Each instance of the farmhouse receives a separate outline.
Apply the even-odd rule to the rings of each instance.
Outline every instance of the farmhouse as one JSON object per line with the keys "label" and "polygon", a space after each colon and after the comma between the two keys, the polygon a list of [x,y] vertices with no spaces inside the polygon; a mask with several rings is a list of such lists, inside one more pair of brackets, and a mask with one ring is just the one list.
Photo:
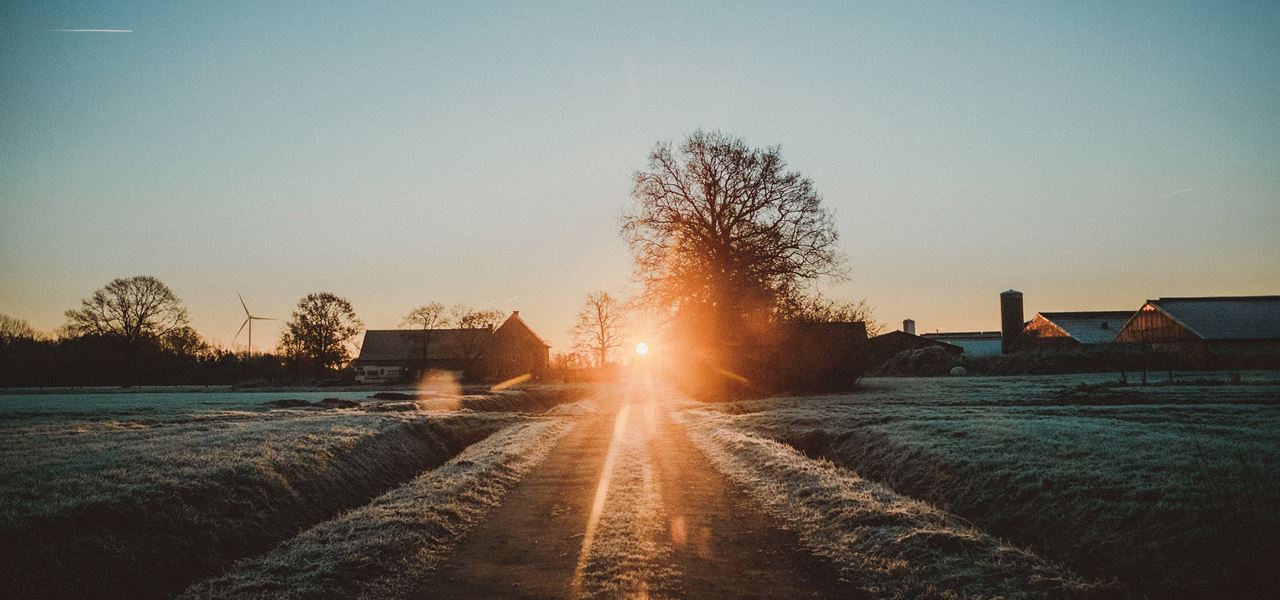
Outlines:
{"label": "farmhouse", "polygon": [[1039,312],[1021,331],[1013,345],[1014,351],[1031,350],[1054,350],[1098,346],[1112,343],[1123,326],[1134,315],[1134,311],[1076,311],[1072,312]]}
{"label": "farmhouse", "polygon": [[497,328],[406,330],[366,330],[359,356],[352,365],[358,382],[375,382],[409,378],[416,379],[432,370],[455,372],[468,379],[486,379],[503,380],[527,374],[536,377],[545,375],[548,363],[549,347],[519,316],[519,311],[515,311]]}
{"label": "farmhouse", "polygon": [[1148,300],[1124,326],[1115,338],[1117,343],[1136,343],[1195,356],[1241,357],[1252,356],[1280,356],[1280,296],[1233,296],[1229,297],[1191,297]]}

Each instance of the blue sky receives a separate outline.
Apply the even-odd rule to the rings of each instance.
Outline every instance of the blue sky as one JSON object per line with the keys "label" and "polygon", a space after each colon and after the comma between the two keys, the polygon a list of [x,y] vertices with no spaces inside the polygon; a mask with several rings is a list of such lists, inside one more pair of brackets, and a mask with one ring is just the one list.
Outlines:
{"label": "blue sky", "polygon": [[[725,130],[755,145],[780,145],[791,166],[810,176],[836,215],[851,278],[824,287],[831,295],[867,299],[886,322],[915,317],[921,331],[997,328],[996,294],[1011,286],[1025,292],[1028,311],[1137,308],[1148,296],[1280,293],[1280,5],[1273,3],[798,3],[260,3],[4,3],[0,22],[0,310],[47,329],[62,323],[62,312],[114,277],[152,273],[168,283],[188,303],[197,329],[227,344],[240,324],[238,291],[260,315],[285,317],[301,295],[323,289],[349,297],[369,327],[394,327],[410,308],[430,300],[520,311],[560,351],[574,314],[589,290],[626,291],[631,263],[617,226],[629,203],[630,177],[657,140],[675,140],[697,128]],[[130,33],[58,33],[65,28],[130,29]]]}

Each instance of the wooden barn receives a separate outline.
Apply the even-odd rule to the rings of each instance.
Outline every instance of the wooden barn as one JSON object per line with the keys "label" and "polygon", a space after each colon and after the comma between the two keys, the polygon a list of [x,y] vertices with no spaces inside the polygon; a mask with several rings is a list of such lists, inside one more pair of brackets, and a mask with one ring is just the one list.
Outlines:
{"label": "wooden barn", "polygon": [[1121,329],[1135,313],[1131,311],[1096,311],[1046,312],[1038,313],[1022,330],[1013,345],[1014,351],[1068,349],[1105,345],[1113,343]]}
{"label": "wooden barn", "polygon": [[406,330],[366,330],[359,356],[352,367],[358,382],[376,382],[400,379],[417,379],[430,370],[450,371],[472,380],[488,379],[500,381],[527,374],[539,378],[545,375],[549,361],[549,347],[519,316],[516,310],[497,328]]}
{"label": "wooden barn", "polygon": [[1194,297],[1149,299],[1124,326],[1116,337],[1116,343],[1135,343],[1194,356],[1239,357],[1260,356],[1280,356],[1280,296],[1234,296],[1230,297]]}

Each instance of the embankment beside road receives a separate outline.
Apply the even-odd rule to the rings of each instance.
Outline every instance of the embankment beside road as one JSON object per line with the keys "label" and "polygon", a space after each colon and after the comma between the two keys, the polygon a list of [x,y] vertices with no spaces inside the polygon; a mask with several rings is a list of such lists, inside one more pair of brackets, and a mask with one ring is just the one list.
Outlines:
{"label": "embankment beside road", "polygon": [[1222,386],[1154,391],[1129,404],[1110,387],[1076,387],[1069,394],[1029,395],[1022,404],[990,404],[990,397],[1013,397],[1019,381],[991,379],[988,390],[945,379],[935,383],[973,396],[972,403],[943,392],[888,404],[863,397],[796,399],[757,402],[733,424],[743,431],[788,444],[810,457],[828,460],[906,496],[922,500],[965,519],[985,531],[1066,564],[1086,576],[1120,580],[1136,597],[1183,598],[1225,597],[1276,598],[1280,523],[1273,508],[1280,500],[1280,407],[1261,398],[1268,390],[1258,386]]}
{"label": "embankment beside road", "polygon": [[106,421],[57,431],[45,424],[39,432],[6,431],[5,439],[15,445],[2,452],[7,466],[0,499],[0,590],[20,598],[158,598],[168,596],[244,557],[259,554],[308,527],[359,505],[444,462],[473,443],[524,419],[508,413],[376,414],[353,411],[273,411],[160,423]]}

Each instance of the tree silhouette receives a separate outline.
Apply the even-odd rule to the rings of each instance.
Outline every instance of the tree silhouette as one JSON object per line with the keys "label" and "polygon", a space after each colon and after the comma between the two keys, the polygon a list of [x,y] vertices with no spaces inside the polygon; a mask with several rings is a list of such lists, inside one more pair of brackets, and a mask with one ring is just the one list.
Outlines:
{"label": "tree silhouette", "polygon": [[133,359],[140,347],[147,344],[160,344],[167,336],[189,327],[189,315],[178,298],[167,285],[150,275],[115,279],[86,299],[82,300],[80,309],[66,311],[66,333],[76,336],[95,336],[114,341],[119,345],[123,361],[125,386],[132,385]]}
{"label": "tree silhouette", "polygon": [[6,344],[21,340],[36,339],[37,333],[29,324],[26,320],[9,316],[0,313],[0,344]]}
{"label": "tree silhouette", "polygon": [[347,300],[329,292],[311,293],[301,299],[286,325],[286,330],[281,342],[281,347],[285,354],[304,357],[313,361],[318,377],[322,369],[337,367],[351,358],[347,343],[363,329],[363,325]]}
{"label": "tree silhouette", "polygon": [[606,292],[600,291],[589,294],[584,306],[572,331],[575,349],[585,352],[595,360],[596,367],[601,368],[605,366],[609,351],[621,347],[623,322],[625,317],[623,305]]}
{"label": "tree silhouette", "polygon": [[66,310],[68,330],[76,335],[97,335],[117,339],[129,346],[144,340],[157,340],[174,331],[190,325],[188,313],[171,289],[153,276],[137,276],[128,278],[116,279],[97,291],[89,298],[82,300],[80,310]]}
{"label": "tree silhouette", "polygon": [[429,330],[446,327],[450,320],[445,316],[445,307],[437,301],[415,308],[403,318],[402,325],[414,327],[420,331],[410,333],[419,345],[424,365],[428,359],[429,335]]}
{"label": "tree silhouette", "polygon": [[836,247],[837,236],[832,219],[810,179],[787,169],[779,148],[755,149],[726,134],[697,131],[675,149],[668,143],[659,143],[650,154],[648,169],[634,173],[634,210],[624,217],[622,231],[633,253],[644,299],[657,308],[686,309],[716,320],[715,330],[737,329],[747,322],[780,318],[791,300],[802,296],[806,285],[822,276],[843,276],[843,260]]}
{"label": "tree silhouette", "polygon": [[505,314],[503,311],[491,309],[485,310],[476,310],[466,305],[456,305],[450,309],[453,324],[457,327],[463,329],[480,329],[497,327]]}

